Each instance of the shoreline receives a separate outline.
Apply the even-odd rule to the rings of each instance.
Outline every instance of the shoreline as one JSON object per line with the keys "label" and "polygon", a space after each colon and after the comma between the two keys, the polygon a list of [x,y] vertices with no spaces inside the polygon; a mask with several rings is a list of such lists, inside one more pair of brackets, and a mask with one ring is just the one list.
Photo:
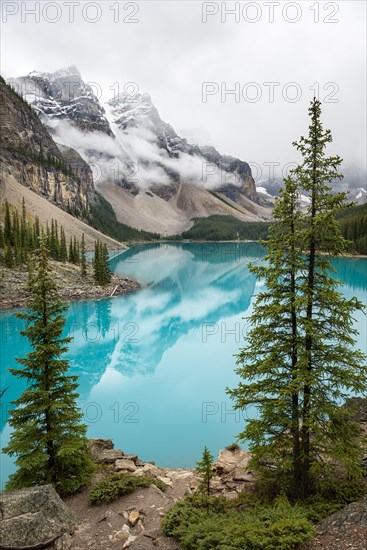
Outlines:
{"label": "shoreline", "polygon": [[[66,302],[70,302],[105,299],[133,292],[141,288],[140,284],[126,276],[122,276],[112,273],[111,282],[103,286],[96,285],[93,280],[92,269],[90,265],[87,266],[87,274],[85,278],[81,278],[80,267],[72,264],[51,261],[62,299]],[[1,270],[2,274],[0,281],[0,312],[25,307],[27,302],[28,295],[25,287],[27,280],[28,272],[25,266],[15,269],[2,266]]]}
{"label": "shoreline", "polygon": [[[183,240],[176,239],[178,240],[163,239],[165,240],[138,242],[128,242],[129,246],[135,246],[151,244],[173,244],[177,243],[182,244],[213,244],[230,243],[239,244],[243,243],[247,244],[252,243],[260,244],[261,246],[261,241],[257,240],[199,240],[189,240],[181,239]],[[331,256],[334,258],[346,258],[367,259],[367,254],[355,253],[348,252],[350,253],[341,254],[337,256]]]}

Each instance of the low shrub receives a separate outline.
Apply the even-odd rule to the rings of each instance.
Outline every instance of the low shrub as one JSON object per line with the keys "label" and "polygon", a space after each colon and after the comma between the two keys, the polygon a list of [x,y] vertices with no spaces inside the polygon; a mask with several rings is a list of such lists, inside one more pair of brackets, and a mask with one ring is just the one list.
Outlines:
{"label": "low shrub", "polygon": [[216,503],[216,497],[205,498],[189,497],[177,503],[168,512],[163,521],[163,530],[166,535],[175,537],[185,550],[209,550],[215,548],[222,550],[272,550],[276,549],[289,550],[300,548],[305,541],[314,535],[314,527],[307,517],[303,508],[296,506],[292,507],[285,497],[279,497],[272,505],[256,505],[245,510],[237,510],[233,508],[233,502],[226,504],[223,498]]}
{"label": "low shrub", "polygon": [[237,451],[241,449],[239,445],[235,442],[230,445],[226,447],[227,450],[233,452]]}
{"label": "low shrub", "polygon": [[161,481],[152,477],[148,476],[137,477],[130,474],[114,474],[104,478],[93,487],[89,495],[89,500],[91,504],[96,505],[113,501],[127,494],[132,493],[137,487],[148,487],[153,484],[163,491],[168,487]]}

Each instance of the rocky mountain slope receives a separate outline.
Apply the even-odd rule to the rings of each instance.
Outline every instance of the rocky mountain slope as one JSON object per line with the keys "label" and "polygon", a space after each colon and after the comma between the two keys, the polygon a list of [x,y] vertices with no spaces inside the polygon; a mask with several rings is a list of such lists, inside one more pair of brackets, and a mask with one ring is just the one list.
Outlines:
{"label": "rocky mountain slope", "polygon": [[[331,185],[335,192],[347,192],[349,200],[354,202],[358,205],[367,204],[367,194],[366,175],[362,170],[346,168],[342,167],[341,171],[345,177],[341,180],[335,180]],[[280,178],[274,178],[272,179],[267,179],[257,182],[257,192],[263,205],[267,201],[272,204],[276,196],[278,196],[280,190],[283,186],[283,180]],[[305,196],[301,197],[303,203],[306,204],[309,202],[309,198]]]}
{"label": "rocky mountain slope", "polygon": [[0,122],[2,127],[0,148],[1,174],[2,187],[7,178],[11,176],[15,180],[66,211],[75,213],[82,218],[87,215],[89,207],[88,203],[89,197],[95,194],[92,171],[89,166],[80,156],[77,152],[63,147],[59,148],[45,127],[26,102],[7,85],[4,80],[0,78]]}
{"label": "rocky mountain slope", "polygon": [[271,216],[271,207],[260,205],[249,165],[245,162],[230,156],[222,155],[213,147],[201,147],[190,144],[176,133],[172,126],[163,121],[148,94],[119,94],[102,106],[90,85],[85,84],[76,68],[70,67],[53,73],[32,72],[28,76],[10,79],[10,83],[27,99],[58,142],[77,150],[83,159],[94,166],[96,188],[112,205],[118,220],[133,227],[170,235],[181,232],[192,225],[192,218],[217,214],[231,215],[245,221],[267,219]]}
{"label": "rocky mountain slope", "polygon": [[92,169],[75,150],[58,144],[53,140],[44,124],[25,101],[6,84],[0,76],[0,122],[1,126],[0,159],[0,218],[3,213],[3,207],[5,200],[20,211],[23,197],[30,215],[39,217],[42,225],[54,218],[65,230],[68,238],[71,234],[80,240],[84,232],[87,247],[92,248],[95,240],[101,240],[113,249],[121,245],[115,240],[90,227],[85,221],[90,221],[90,203],[96,204],[99,200],[94,187]]}
{"label": "rocky mountain slope", "polygon": [[35,71],[26,76],[13,79],[8,81],[40,115],[47,118],[51,121],[70,120],[79,128],[84,131],[96,131],[112,135],[108,122],[104,115],[104,111],[95,95],[91,86],[83,82],[77,67],[70,67],[51,73],[43,73]]}
{"label": "rocky mountain slope", "polygon": [[0,220],[3,221],[4,208],[3,208],[5,200],[11,205],[21,211],[23,197],[24,197],[27,210],[32,217],[38,216],[41,224],[46,226],[46,222],[52,219],[56,220],[59,227],[63,226],[68,239],[71,234],[81,241],[83,232],[85,236],[86,247],[90,250],[92,249],[96,240],[100,240],[106,243],[109,248],[117,249],[122,247],[121,243],[111,238],[96,230],[89,225],[53,204],[46,197],[42,197],[31,189],[22,185],[11,173],[0,174]]}

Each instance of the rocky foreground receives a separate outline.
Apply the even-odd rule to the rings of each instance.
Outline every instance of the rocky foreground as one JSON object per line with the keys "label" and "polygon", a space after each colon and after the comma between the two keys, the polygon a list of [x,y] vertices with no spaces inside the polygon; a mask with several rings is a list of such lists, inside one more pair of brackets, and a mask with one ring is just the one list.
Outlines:
{"label": "rocky foreground", "polygon": [[[113,274],[109,284],[102,286],[96,285],[94,281],[91,267],[89,265],[87,275],[84,279],[80,272],[80,267],[70,263],[63,263],[50,261],[54,272],[56,281],[63,299],[67,301],[94,299],[104,298],[130,292],[139,288],[138,283],[128,278]],[[26,268],[7,268],[2,266],[0,270],[0,310],[21,307],[25,306],[27,299],[27,295],[26,286],[28,273]]]}
{"label": "rocky foreground", "polygon": [[[140,460],[137,456],[115,449],[112,440],[92,439],[90,446],[92,458],[100,467],[100,471],[95,477],[92,486],[110,473],[129,473],[136,477],[149,475],[160,480],[168,488],[163,492],[156,485],[140,488],[112,503],[93,506],[89,504],[88,497],[91,486],[73,496],[67,498],[62,501],[51,486],[38,487],[10,493],[3,493],[1,501],[0,542],[0,549],[21,549],[49,548],[53,550],[124,550],[128,548],[132,550],[151,550],[157,548],[165,550],[174,550],[180,548],[174,540],[164,537],[160,527],[162,518],[170,507],[179,499],[195,491],[200,481],[195,472],[188,469],[162,469],[151,463]],[[253,474],[247,470],[249,454],[237,448],[221,450],[216,466],[216,475],[213,479],[213,494],[223,494],[229,499],[234,498],[241,492],[252,487],[254,479]]]}
{"label": "rocky foreground", "polygon": [[[64,500],[74,512],[80,523],[72,537],[72,549],[77,550],[88,548],[94,550],[101,549],[112,550],[116,549],[147,550],[158,548],[172,550],[180,548],[174,541],[163,536],[160,527],[161,521],[168,509],[179,499],[194,492],[198,487],[200,480],[196,473],[192,470],[180,468],[176,469],[162,469],[151,463],[142,461],[136,456],[114,449],[112,440],[91,439],[91,454],[94,461],[102,465],[103,471],[97,477],[96,481],[108,473],[129,473],[136,477],[149,475],[163,482],[167,487],[164,492],[154,485],[147,488],[141,488],[109,505],[89,506],[87,499],[88,490]],[[236,498],[239,493],[251,487],[255,478],[247,468],[250,454],[237,448],[233,450],[224,450],[220,452],[216,467],[216,475],[212,481],[213,494],[222,494],[229,498]]]}
{"label": "rocky foreground", "polygon": [[[75,495],[61,500],[52,486],[36,487],[8,493],[2,493],[0,505],[0,550],[33,550],[47,548],[54,550],[153,550],[157,548],[164,550],[180,550],[178,543],[164,536],[161,530],[161,521],[170,507],[179,499],[195,491],[200,481],[195,471],[187,469],[163,469],[150,462],[144,462],[136,456],[114,448],[112,440],[92,439],[90,445],[92,458],[100,467],[100,471],[95,477],[91,485]],[[306,544],[302,550],[365,550],[367,546],[367,496],[359,502],[351,504],[325,520],[317,529],[317,536]],[[248,468],[250,454],[234,446],[221,450],[215,465],[216,475],[212,481],[213,494],[222,495],[229,499],[236,498],[242,491],[252,491],[254,484],[254,475]],[[111,503],[93,506],[89,503],[88,496],[92,487],[105,476],[114,473],[128,473],[134,476],[151,476],[160,480],[168,488],[163,492],[155,485],[139,488]]]}

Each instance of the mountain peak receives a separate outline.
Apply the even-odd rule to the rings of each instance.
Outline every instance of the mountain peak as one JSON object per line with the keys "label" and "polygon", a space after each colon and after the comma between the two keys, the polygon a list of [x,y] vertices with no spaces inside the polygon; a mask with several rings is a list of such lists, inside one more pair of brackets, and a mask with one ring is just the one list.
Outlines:
{"label": "mountain peak", "polygon": [[81,73],[75,65],[72,65],[67,67],[60,69],[52,73],[43,72],[39,71],[31,71],[28,75],[29,78],[46,78],[52,81],[61,78],[65,78],[69,76],[76,76],[81,80]]}
{"label": "mountain peak", "polygon": [[9,83],[13,85],[39,113],[43,120],[52,132],[54,131],[54,123],[50,123],[51,118],[55,123],[65,119],[83,131],[98,131],[113,136],[103,108],[100,104],[91,86],[83,81],[78,69],[74,64],[51,73],[34,71],[25,76],[14,79],[9,79]]}

